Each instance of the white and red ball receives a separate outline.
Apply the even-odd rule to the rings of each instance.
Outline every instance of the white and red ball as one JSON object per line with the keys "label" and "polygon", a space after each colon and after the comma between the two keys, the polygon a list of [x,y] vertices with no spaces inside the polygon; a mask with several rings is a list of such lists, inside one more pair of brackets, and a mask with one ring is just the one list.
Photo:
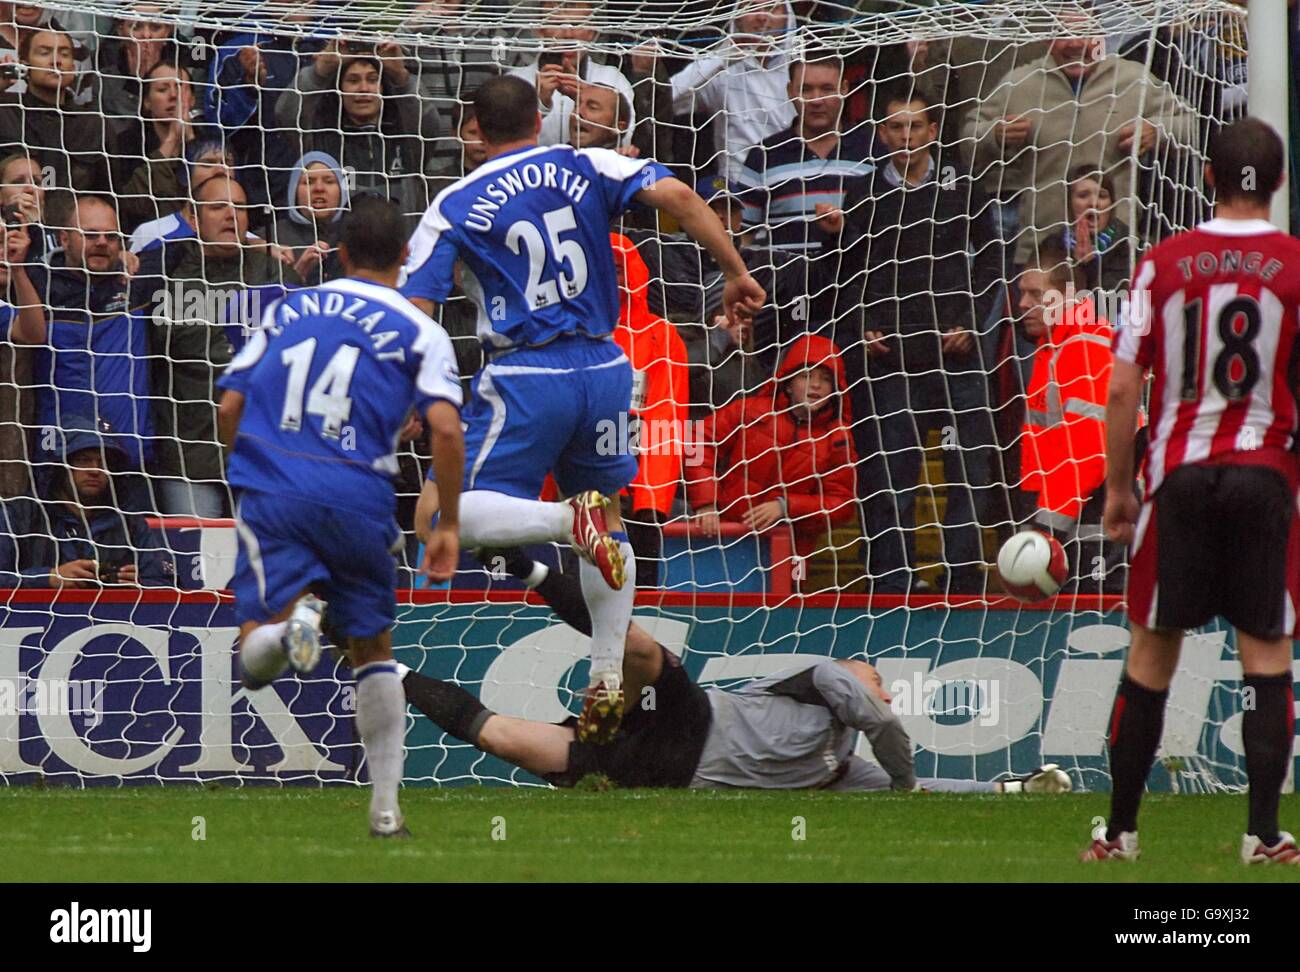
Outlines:
{"label": "white and red ball", "polygon": [[1027,602],[1040,601],[1056,594],[1066,579],[1068,572],[1067,558],[1062,545],[1053,537],[1036,530],[1026,529],[1014,535],[1004,543],[998,554],[997,567],[1004,589],[1019,600]]}

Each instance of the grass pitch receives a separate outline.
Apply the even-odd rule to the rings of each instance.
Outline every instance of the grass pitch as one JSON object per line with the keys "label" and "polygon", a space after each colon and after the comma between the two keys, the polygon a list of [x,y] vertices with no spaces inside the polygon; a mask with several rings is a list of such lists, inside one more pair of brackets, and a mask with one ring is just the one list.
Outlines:
{"label": "grass pitch", "polygon": [[[414,841],[379,841],[366,835],[367,791],[356,789],[226,789],[141,787],[116,790],[0,788],[0,881],[580,881],[598,877],[642,881],[1068,881],[1295,881],[1295,868],[1244,869],[1235,857],[1246,810],[1245,796],[1148,796],[1143,804],[1143,860],[1137,864],[1081,865],[1074,858],[1087,842],[1094,818],[1108,811],[1105,793],[1049,797],[968,795],[654,791],[564,792],[502,788],[407,789],[402,803]],[[1300,795],[1283,801],[1283,824],[1300,825]]]}

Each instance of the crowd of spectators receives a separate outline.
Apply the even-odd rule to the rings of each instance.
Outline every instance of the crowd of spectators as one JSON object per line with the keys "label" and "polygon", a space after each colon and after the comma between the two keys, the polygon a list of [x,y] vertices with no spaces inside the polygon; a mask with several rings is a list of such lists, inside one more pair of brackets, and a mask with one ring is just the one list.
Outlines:
{"label": "crowd of spectators", "polygon": [[[227,31],[175,28],[169,3],[127,2],[116,19],[0,2],[0,191],[5,299],[0,315],[0,477],[9,531],[69,516],[112,492],[112,543],[149,541],[129,512],[220,518],[233,512],[215,427],[215,382],[269,298],[342,275],[335,248],[352,199],[371,192],[396,200],[414,225],[434,197],[485,161],[470,97],[482,79],[509,71],[536,85],[543,142],[654,156],[696,187],[729,229],[769,302],[749,327],[732,325],[721,312],[722,276],[707,254],[672,227],[633,213],[611,231],[625,297],[617,334],[638,372],[636,419],[681,446],[643,454],[643,471],[626,498],[639,552],[654,562],[663,522],[690,517],[704,534],[731,520],[758,532],[790,529],[801,558],[826,548],[832,531],[859,526],[866,539],[862,574],[876,593],[925,591],[915,542],[925,451],[938,441],[943,461],[940,590],[983,591],[986,531],[1025,523],[1034,508],[1017,453],[1026,387],[1044,331],[1023,326],[1022,273],[1114,291],[1127,287],[1133,261],[1165,228],[1201,215],[1163,213],[1161,188],[1207,138],[1205,105],[1189,106],[1170,85],[1188,58],[1151,57],[1146,43],[1106,37],[1104,0],[1080,0],[1040,42],[1016,44],[961,37],[857,48],[809,43],[798,28],[827,14],[816,4],[743,0],[730,22],[674,45],[597,30],[595,0],[541,0],[542,26],[516,37],[474,32],[458,0],[415,3],[399,33],[408,43],[343,40],[331,29],[328,3],[305,0],[279,23],[246,19]],[[0,542],[0,570],[23,585],[83,581],[86,549]],[[460,290],[439,311],[467,379],[481,363],[472,302]],[[406,436],[406,480],[419,483],[419,423]],[[143,554],[119,580],[163,582]],[[1044,247],[1072,268],[1065,277],[1042,265]],[[92,547],[101,526],[82,516]],[[1178,206],[1198,196],[1177,185]],[[653,562],[637,575],[655,584]]]}

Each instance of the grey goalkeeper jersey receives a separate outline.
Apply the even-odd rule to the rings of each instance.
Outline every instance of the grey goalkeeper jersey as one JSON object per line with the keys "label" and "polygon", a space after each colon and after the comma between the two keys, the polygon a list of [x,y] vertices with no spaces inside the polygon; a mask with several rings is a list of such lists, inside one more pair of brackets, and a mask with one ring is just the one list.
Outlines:
{"label": "grey goalkeeper jersey", "polygon": [[[707,689],[713,719],[691,787],[879,789],[913,789],[916,783],[911,742],[895,712],[863,686],[846,667],[822,658],[809,666],[788,669],[731,691]],[[867,734],[879,767],[852,755],[857,731]]]}

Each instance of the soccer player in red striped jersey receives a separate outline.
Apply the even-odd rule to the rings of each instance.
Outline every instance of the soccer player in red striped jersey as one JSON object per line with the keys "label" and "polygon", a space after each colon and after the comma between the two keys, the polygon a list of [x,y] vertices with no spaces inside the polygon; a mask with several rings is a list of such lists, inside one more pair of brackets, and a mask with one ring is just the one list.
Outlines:
{"label": "soccer player in red striped jersey", "polygon": [[[1110,539],[1131,544],[1127,600],[1132,639],[1111,718],[1109,749],[1113,790],[1107,832],[1084,852],[1083,860],[1136,859],[1138,806],[1161,736],[1168,693],[1185,632],[1222,615],[1234,628],[1243,671],[1242,730],[1249,784],[1249,818],[1240,853],[1244,862],[1300,864],[1295,838],[1278,827],[1279,798],[1292,750],[1294,719],[1291,636],[1296,626],[1296,604],[1287,582],[1300,571],[1296,502],[1300,465],[1295,449],[1298,423],[1295,370],[1300,343],[1300,242],[1268,223],[1270,197],[1282,183],[1286,153],[1276,132],[1256,118],[1243,118],[1218,132],[1204,176],[1215,195],[1215,218],[1155,246],[1139,263],[1129,307],[1118,328],[1107,412],[1108,485],[1104,524]],[[1135,419],[1146,374],[1151,374],[1149,446],[1144,463],[1145,496],[1140,502],[1132,491]]]}

